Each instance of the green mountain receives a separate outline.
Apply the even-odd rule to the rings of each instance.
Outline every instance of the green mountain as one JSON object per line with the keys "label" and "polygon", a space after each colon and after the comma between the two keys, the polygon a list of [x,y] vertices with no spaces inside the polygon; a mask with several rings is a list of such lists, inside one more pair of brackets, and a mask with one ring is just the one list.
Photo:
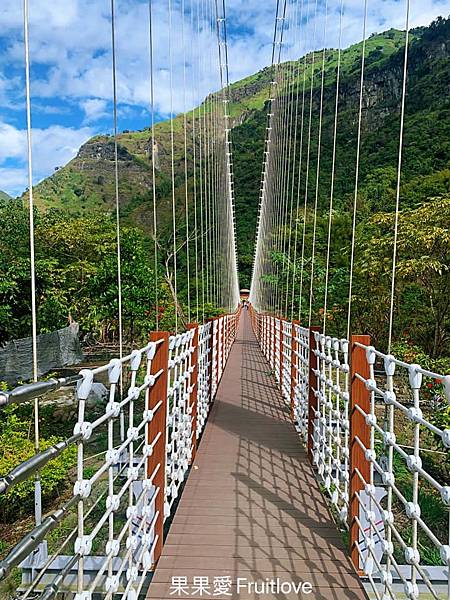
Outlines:
{"label": "green mountain", "polygon": [[[439,19],[430,26],[412,31],[409,64],[408,93],[406,108],[404,170],[402,196],[403,205],[414,206],[427,198],[449,190],[450,128],[450,104],[448,91],[450,86],[450,20]],[[367,42],[361,169],[361,195],[370,195],[370,211],[392,209],[398,140],[404,32],[392,30],[372,35]],[[268,68],[232,85],[229,109],[232,119],[238,248],[242,286],[248,286],[252,259],[269,91],[273,71]],[[75,158],[37,186],[35,191],[36,201],[43,208],[59,208],[73,214],[96,211],[112,212],[114,203],[114,143],[109,136],[96,136],[83,145]],[[151,192],[152,188],[151,131],[147,129],[136,132],[123,132],[118,139],[121,214],[125,222],[138,225],[146,232],[151,231],[152,215]],[[337,149],[336,190],[336,207],[344,207],[348,204],[353,185],[356,143],[357,101],[359,86],[361,43],[343,50]],[[326,50],[322,157],[319,196],[320,207],[326,208],[329,193],[336,78],[337,50]],[[170,122],[155,125],[156,184],[159,236],[168,236],[171,200],[170,157]],[[174,118],[175,148],[176,197],[181,212],[184,201],[184,139],[183,114]],[[311,157],[316,156],[321,55],[315,54],[315,74],[311,150]],[[312,54],[293,63],[285,63],[281,68],[290,70],[297,78],[300,97],[306,68],[306,87],[309,91]],[[193,186],[193,149],[192,134],[193,112],[187,113],[189,187]],[[198,114],[207,115],[216,96],[210,95],[194,113],[198,124]],[[295,102],[296,86],[284,90],[289,102]],[[310,178],[314,181],[316,159],[311,158]],[[299,101],[297,119],[299,124],[301,105]],[[305,184],[302,170],[300,189]],[[297,150],[300,135],[298,125]]]}
{"label": "green mountain", "polygon": [[4,201],[9,200],[12,198],[5,192],[0,190],[0,201]]}
{"label": "green mountain", "polygon": [[[450,229],[450,20],[439,19],[429,26],[412,31],[409,60],[399,225],[394,337],[397,355],[429,365],[420,358],[411,359],[412,345],[435,358],[448,356],[450,336]],[[51,331],[65,325],[69,317],[78,320],[83,331],[109,342],[118,339],[114,204],[114,143],[110,136],[97,136],[81,147],[78,156],[36,187],[36,260],[39,331]],[[391,284],[393,213],[395,204],[404,32],[389,30],[368,39],[363,109],[361,156],[354,269],[353,331],[371,334],[374,344],[386,348]],[[152,162],[151,131],[123,132],[118,140],[122,253],[124,285],[124,320],[127,339],[146,339],[148,331],[158,325],[172,332],[175,317],[170,268],[172,195],[170,121],[155,125],[155,166]],[[297,197],[303,203],[306,176],[307,130],[311,130],[309,194],[305,225],[305,260],[301,266],[302,235],[296,249],[296,261],[284,251],[271,258],[278,261],[278,292],[295,290],[293,313],[308,321],[309,289],[313,290],[311,317],[314,323],[322,325],[336,83],[337,50],[325,50],[325,74],[321,163],[318,194],[317,228],[312,210],[315,197],[322,52],[311,54],[279,68],[289,71],[290,87],[281,87],[282,102],[296,119],[296,127],[287,128],[290,151],[281,155],[292,178],[292,220],[291,237],[296,224],[303,230],[303,210],[296,221],[295,206]],[[346,331],[353,196],[357,132],[361,43],[342,51],[342,75],[340,87],[334,207],[332,215],[327,333],[341,336]],[[241,286],[248,288],[251,272],[270,84],[274,74],[268,68],[232,85],[230,108],[233,146],[237,237]],[[2,202],[0,210],[0,342],[30,335],[30,276],[27,211],[24,202]],[[177,241],[185,240],[185,194],[184,123],[186,119],[190,232],[193,226],[193,188],[205,190],[205,172],[210,172],[208,144],[200,146],[199,133],[211,119],[213,105],[223,99],[212,93],[197,109],[174,119],[175,197],[177,205]],[[213,316],[219,307],[210,302],[207,269],[196,282],[192,281],[197,254],[190,249],[190,306],[195,308],[198,294],[199,316],[192,309],[189,319]],[[178,298],[185,314],[189,312],[187,254],[183,249],[177,254]],[[157,244],[160,261],[154,270],[152,230],[152,176],[154,166],[158,216]],[[309,124],[311,72],[314,58],[313,117]],[[316,248],[314,282],[310,281],[313,229]],[[303,276],[303,304],[300,312],[300,271]],[[448,367],[436,364],[432,369],[441,372]],[[204,218],[202,239],[206,239],[207,224]],[[203,220],[197,202],[197,222]],[[306,90],[304,107],[302,101],[303,81]],[[194,149],[197,179],[194,183]],[[282,312],[291,316],[285,305]]]}

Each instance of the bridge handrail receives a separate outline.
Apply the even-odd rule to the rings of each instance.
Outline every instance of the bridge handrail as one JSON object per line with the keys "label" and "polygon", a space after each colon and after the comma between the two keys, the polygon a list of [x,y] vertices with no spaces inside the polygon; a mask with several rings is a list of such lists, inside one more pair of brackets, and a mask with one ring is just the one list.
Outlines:
{"label": "bridge handrail", "polygon": [[[352,336],[350,340],[325,335],[317,328],[304,328],[297,322],[290,322],[276,316],[258,313],[250,306],[250,312],[254,331],[290,409],[291,417],[308,452],[311,462],[340,523],[350,531],[350,551],[353,562],[359,574],[368,578],[378,599],[396,597],[394,582],[399,582],[407,598],[418,598],[420,583],[435,598],[439,597],[436,581],[450,585],[450,484],[428,466],[420,456],[432,451],[448,456],[450,448],[450,430],[437,425],[423,414],[421,393],[425,377],[442,386],[441,399],[450,403],[450,376],[437,373],[382,352],[371,345],[369,336]],[[426,518],[421,507],[423,494],[427,494],[442,511],[442,519],[448,514],[448,526],[438,526],[430,517]],[[431,553],[434,547],[441,566],[430,566],[421,554]],[[411,437],[403,445],[398,437],[401,426],[404,438]],[[423,447],[424,439],[426,444],[434,444],[438,449]],[[396,479],[397,472],[403,473],[404,482]]]}
{"label": "bridge handrail", "polygon": [[[39,591],[49,600],[68,586],[78,600],[84,600],[100,588],[110,599],[118,592],[129,598],[137,597],[148,572],[158,559],[162,549],[164,521],[173,514],[181,488],[192,460],[237,331],[240,309],[234,313],[214,318],[202,325],[193,324],[184,332],[171,336],[166,332],[154,332],[145,346],[99,367],[81,370],[78,376],[21,386],[2,396],[4,406],[14,401],[29,401],[65,385],[76,385],[77,417],[73,435],[36,454],[16,467],[0,481],[0,493],[5,493],[13,486],[32,477],[70,446],[77,445],[76,474],[71,498],[40,522],[14,546],[0,563],[0,578],[7,576],[14,567],[22,566],[33,578],[23,578],[24,599],[28,598],[32,592]],[[99,377],[107,379],[108,392],[106,406],[90,421],[87,417],[87,402],[94,384]],[[56,552],[49,555],[46,542],[49,536],[75,509],[77,513],[77,523]],[[63,575],[56,576],[49,571],[55,560],[68,550],[69,555]],[[106,438],[106,448],[93,455],[89,445]],[[104,545],[104,551],[98,557],[93,548]],[[96,516],[100,502],[105,502],[105,508]],[[90,571],[94,558],[96,562],[95,575]],[[75,580],[75,588],[64,581]]]}

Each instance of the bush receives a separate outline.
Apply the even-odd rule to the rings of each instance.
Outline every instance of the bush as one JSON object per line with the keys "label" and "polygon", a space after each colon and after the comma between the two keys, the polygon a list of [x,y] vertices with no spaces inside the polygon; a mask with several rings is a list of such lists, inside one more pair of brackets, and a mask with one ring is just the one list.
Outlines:
{"label": "bush", "polygon": [[[0,435],[0,477],[4,477],[14,468],[34,455],[34,444],[27,432],[32,430],[29,423],[20,420],[15,413],[15,411],[7,413],[6,422],[3,423]],[[0,521],[4,523],[14,521],[26,514],[32,512],[34,504],[34,477],[14,486],[5,494],[0,495]],[[76,447],[74,446],[64,451],[61,455],[46,465],[41,471],[42,498],[45,503],[54,498],[63,484],[67,480],[68,472],[74,465],[76,461]],[[40,444],[42,451],[62,439],[55,436],[46,439],[41,439]]]}

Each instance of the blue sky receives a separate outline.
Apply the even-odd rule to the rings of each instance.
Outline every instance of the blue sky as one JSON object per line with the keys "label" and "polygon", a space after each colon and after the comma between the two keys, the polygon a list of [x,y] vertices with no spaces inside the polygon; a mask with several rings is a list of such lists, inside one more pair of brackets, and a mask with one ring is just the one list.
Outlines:
{"label": "blue sky", "polygon": [[[112,131],[111,76],[110,0],[64,0],[63,4],[48,0],[30,0],[30,37],[32,68],[31,80],[34,163],[34,180],[39,181],[70,160],[84,141],[94,134]],[[26,188],[26,143],[25,126],[22,0],[11,0],[0,7],[0,188],[15,196]],[[172,109],[175,114],[196,105],[207,93],[219,87],[219,81],[215,32],[204,26],[198,43],[196,17],[192,22],[190,6],[199,7],[203,11],[212,4],[207,0],[172,0]],[[117,0],[117,32],[119,129],[142,129],[150,124],[149,52],[148,47],[148,0]],[[276,0],[227,0],[230,75],[233,82],[258,70],[270,63]],[[158,118],[166,118],[170,113],[170,60],[168,30],[168,0],[153,0],[154,12],[155,110]],[[404,26],[405,0],[369,0],[368,33]],[[295,3],[304,5],[304,15],[309,14],[308,27],[290,39],[296,42],[285,50],[285,58],[297,57],[313,47],[314,0],[289,0],[292,18]],[[450,0],[411,0],[411,25],[427,24],[438,15],[449,16]],[[345,0],[343,46],[360,40],[363,0]],[[330,15],[326,46],[337,46],[337,13],[340,0],[328,0]],[[319,0],[319,19],[323,20],[324,0]],[[314,46],[319,47],[324,43],[318,34]],[[182,1],[185,8],[184,20],[182,16]]]}

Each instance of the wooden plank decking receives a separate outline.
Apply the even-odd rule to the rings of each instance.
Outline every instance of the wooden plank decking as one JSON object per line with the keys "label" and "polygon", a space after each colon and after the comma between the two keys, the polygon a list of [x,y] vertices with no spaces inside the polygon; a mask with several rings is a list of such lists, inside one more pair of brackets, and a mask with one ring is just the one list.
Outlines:
{"label": "wooden plank decking", "polygon": [[[205,592],[202,597],[253,599],[262,600],[300,598],[351,600],[366,598],[361,582],[354,572],[339,534],[332,520],[297,434],[289,418],[289,412],[269,373],[269,368],[251,329],[250,320],[244,310],[236,342],[233,347],[194,463],[169,532],[147,596],[156,600],[190,596],[173,594],[172,577],[188,577],[191,596],[193,577],[209,577],[210,596]],[[312,593],[275,593],[260,594],[241,588],[238,594],[236,578],[245,578],[252,583],[278,578],[282,582],[311,582]],[[230,576],[233,582],[230,595],[214,596],[214,577]]]}

